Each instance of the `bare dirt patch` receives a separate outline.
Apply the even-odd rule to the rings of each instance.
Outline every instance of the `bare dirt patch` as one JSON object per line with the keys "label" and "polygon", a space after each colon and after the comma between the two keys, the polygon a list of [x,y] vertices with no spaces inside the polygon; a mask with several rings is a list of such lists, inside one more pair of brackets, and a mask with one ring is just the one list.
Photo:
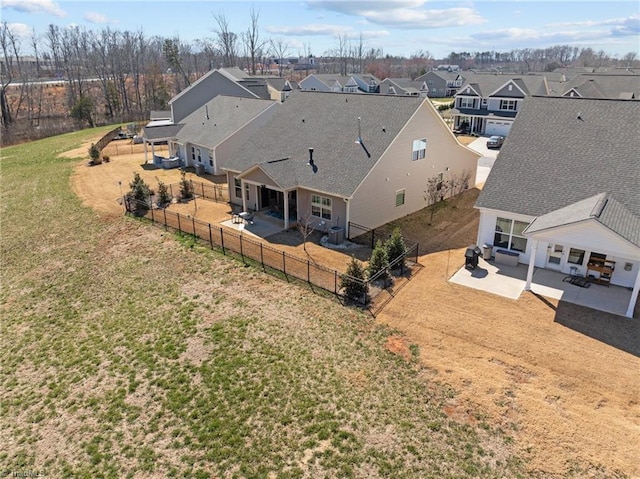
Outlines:
{"label": "bare dirt patch", "polygon": [[[399,329],[420,347],[422,361],[437,373],[437,379],[452,386],[457,392],[445,411],[449,416],[479,418],[511,433],[523,455],[530,459],[530,473],[537,477],[620,477],[624,474],[634,477],[640,476],[640,382],[637,377],[640,366],[639,348],[633,344],[640,335],[640,327],[637,322],[554,300],[542,301],[530,292],[515,301],[448,283],[446,271],[453,272],[462,266],[463,249],[426,254],[422,259],[425,267],[378,316],[379,321]],[[590,324],[590,336],[568,325]]]}

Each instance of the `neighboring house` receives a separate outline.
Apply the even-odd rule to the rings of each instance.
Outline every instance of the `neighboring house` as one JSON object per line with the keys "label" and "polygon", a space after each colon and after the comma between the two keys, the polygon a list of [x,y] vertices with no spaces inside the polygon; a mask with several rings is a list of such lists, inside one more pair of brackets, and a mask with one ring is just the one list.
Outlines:
{"label": "neighboring house", "polygon": [[525,98],[530,95],[549,95],[550,93],[546,77],[538,75],[509,76],[500,74],[486,74],[476,73],[465,82],[455,95],[455,105],[451,112],[453,119],[453,129],[467,128],[472,133],[483,135],[497,135],[506,136],[509,132],[514,120],[522,105]]}
{"label": "neighboring house", "polygon": [[623,72],[583,74],[576,76],[571,80],[561,84],[562,91],[561,96],[599,99],[599,98],[622,99],[640,99],[640,74],[632,72]]}
{"label": "neighboring house", "polygon": [[380,80],[372,75],[355,75],[343,76],[336,74],[311,74],[299,82],[299,86],[302,91],[337,92],[346,93],[379,93],[379,88]]}
{"label": "neighboring house", "polygon": [[183,119],[181,127],[168,142],[170,156],[180,158],[180,164],[185,167],[201,168],[206,172],[214,175],[223,174],[221,168],[225,166],[230,157],[240,145],[249,140],[258,128],[263,125],[274,112],[279,103],[270,100],[252,99],[219,95],[205,104]]}
{"label": "neighboring house", "polygon": [[289,97],[294,90],[299,89],[296,83],[292,81],[288,80],[284,78],[274,77],[264,77],[269,93],[271,99],[276,101],[283,102]]}
{"label": "neighboring house", "polygon": [[384,94],[406,96],[427,96],[428,90],[427,92],[426,82],[413,81],[407,78],[387,78],[381,82],[379,86],[379,93]]}
{"label": "neighboring house", "polygon": [[603,274],[588,265],[606,261],[616,265],[608,279],[611,284],[633,289],[626,316],[632,316],[640,287],[640,164],[638,157],[640,146],[640,102],[627,100],[602,100],[556,97],[529,97],[524,100],[525,104],[490,173],[476,204],[480,212],[478,244],[487,243],[519,254],[519,262],[530,265],[527,286],[529,290],[534,267],[553,269],[564,273],[591,274],[597,279]]}
{"label": "neighboring house", "polygon": [[424,192],[429,178],[437,178],[443,181],[467,175],[468,185],[474,185],[476,166],[479,154],[459,143],[428,99],[408,96],[360,95],[311,92],[298,92],[280,106],[271,118],[235,153],[226,166],[231,202],[242,206],[244,211],[270,209],[281,215],[285,229],[299,220],[309,221],[318,229],[345,228],[347,235],[350,222],[373,228],[426,207]]}
{"label": "neighboring house", "polygon": [[430,98],[452,97],[462,86],[465,80],[465,76],[464,72],[455,72],[444,70],[432,70],[415,79],[415,81],[426,84],[427,93]]}
{"label": "neighboring house", "polygon": [[237,69],[217,69],[209,72],[178,94],[169,101],[173,123],[179,123],[188,115],[212,99],[219,95],[249,98],[258,98],[269,99],[270,97],[265,86],[262,96],[252,91],[251,88],[257,86],[252,84],[243,85],[237,76],[241,70]]}

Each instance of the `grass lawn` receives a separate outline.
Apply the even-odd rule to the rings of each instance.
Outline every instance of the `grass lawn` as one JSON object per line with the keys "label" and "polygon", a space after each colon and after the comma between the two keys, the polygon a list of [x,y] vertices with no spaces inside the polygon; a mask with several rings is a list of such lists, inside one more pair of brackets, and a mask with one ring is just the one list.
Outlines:
{"label": "grass lawn", "polygon": [[512,438],[478,417],[466,422],[453,420],[444,413],[444,405],[456,392],[433,381],[434,372],[419,366],[417,347],[388,327],[375,324],[369,316],[280,280],[138,220],[121,216],[98,216],[70,191],[70,177],[74,164],[84,159],[59,157],[100,132],[94,129],[1,150],[1,246],[2,262],[1,314],[0,469],[8,473],[39,472],[49,477],[89,478],[154,477],[323,478],[345,477],[436,478],[517,477],[524,474],[522,461],[512,453]]}

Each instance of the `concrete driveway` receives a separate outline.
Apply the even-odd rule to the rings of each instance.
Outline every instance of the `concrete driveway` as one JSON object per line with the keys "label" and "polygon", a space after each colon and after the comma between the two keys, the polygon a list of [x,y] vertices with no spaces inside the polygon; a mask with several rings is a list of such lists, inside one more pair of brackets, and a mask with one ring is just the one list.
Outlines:
{"label": "concrete driveway", "polygon": [[489,137],[479,137],[467,146],[482,155],[482,157],[478,159],[476,177],[476,186],[480,186],[484,184],[486,180],[498,154],[499,150],[487,148],[486,144]]}

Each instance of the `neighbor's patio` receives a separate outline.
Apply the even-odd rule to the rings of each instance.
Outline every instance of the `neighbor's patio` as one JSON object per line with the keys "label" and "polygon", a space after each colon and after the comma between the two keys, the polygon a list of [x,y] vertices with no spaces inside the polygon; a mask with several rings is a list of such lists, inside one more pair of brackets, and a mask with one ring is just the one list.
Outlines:
{"label": "neighbor's patio", "polygon": [[[625,316],[632,292],[628,289],[623,287],[612,285],[608,287],[603,285],[593,284],[586,288],[562,281],[567,275],[562,273],[540,268],[535,268],[531,287],[531,291],[535,294],[548,298],[560,300],[617,315]],[[487,261],[479,257],[478,267],[472,271],[462,267],[448,280],[453,283],[488,292],[512,299],[518,299],[524,290],[528,266],[522,263],[515,267],[498,264],[493,260]]]}

